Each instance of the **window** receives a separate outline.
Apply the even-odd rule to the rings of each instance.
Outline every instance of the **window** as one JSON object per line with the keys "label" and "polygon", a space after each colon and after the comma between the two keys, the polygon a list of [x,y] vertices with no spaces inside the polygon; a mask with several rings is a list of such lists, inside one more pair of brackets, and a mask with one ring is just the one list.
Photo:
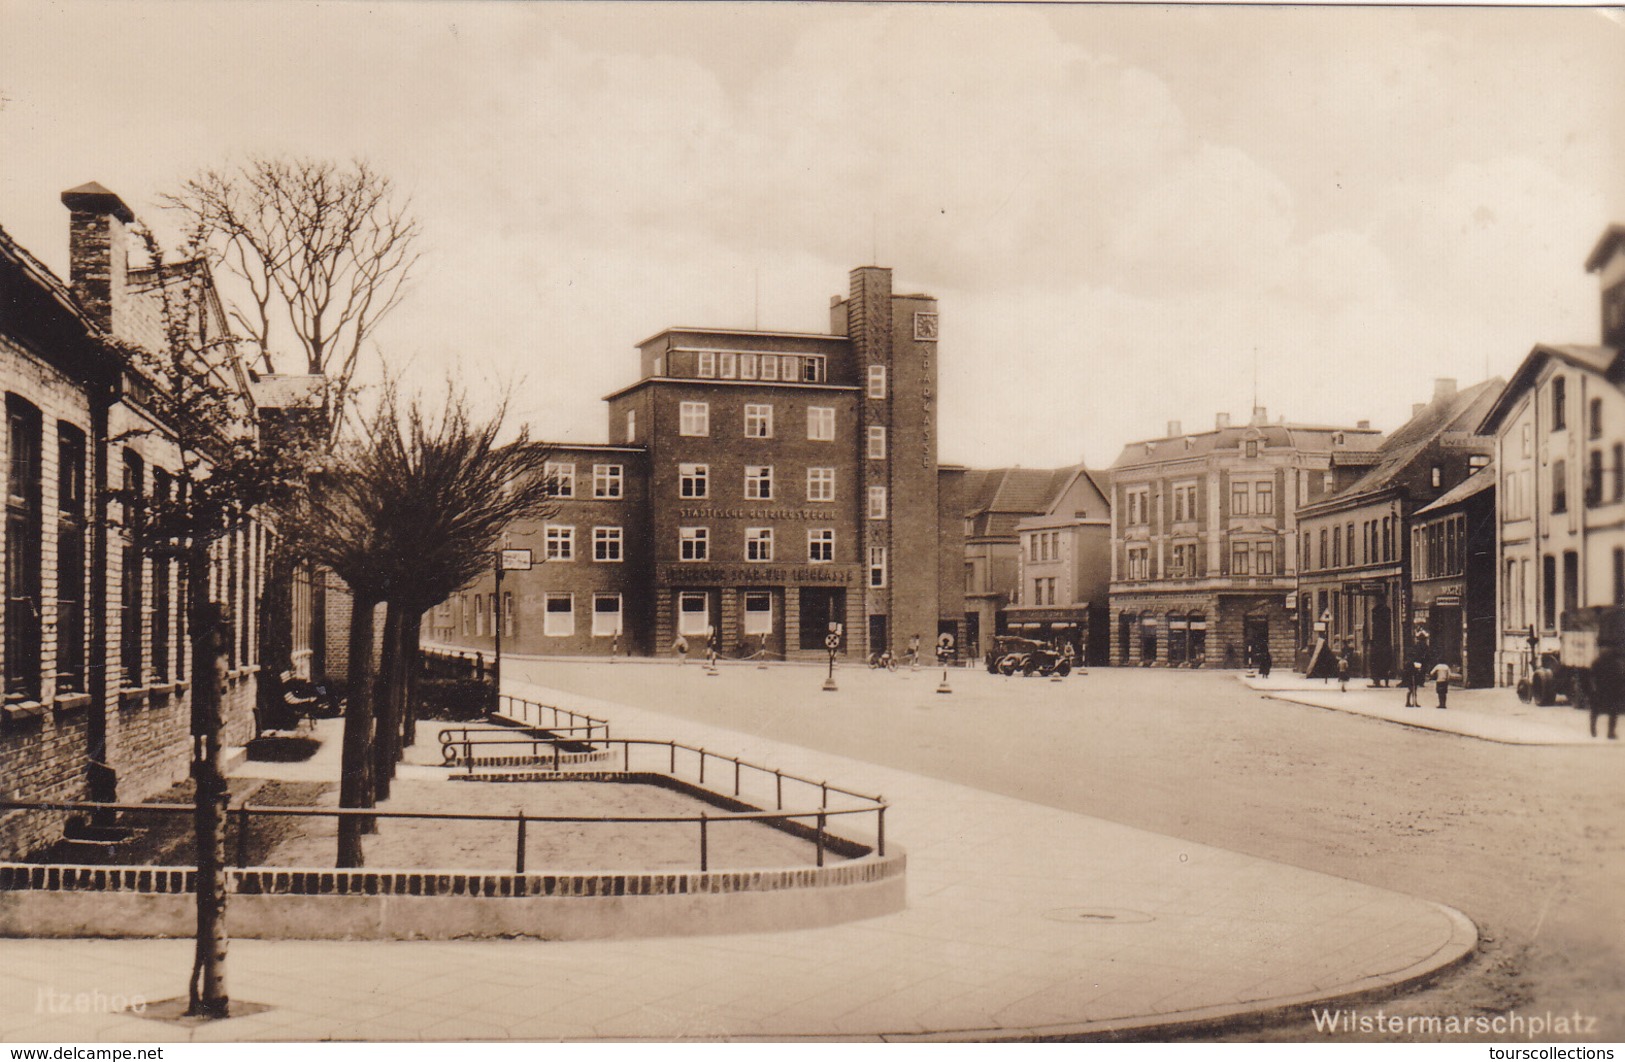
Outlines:
{"label": "window", "polygon": [[[887,551],[885,547],[869,547],[868,552],[868,585],[872,588],[882,588],[886,586],[887,572]],[[967,565],[967,583],[973,578],[974,572],[972,566]]]}
{"label": "window", "polygon": [[[152,558],[151,587],[151,634],[150,673],[155,681],[165,681],[172,678],[171,639],[174,600],[171,579],[173,567],[170,556],[160,555]],[[174,485],[173,479],[163,470],[153,469],[153,497],[160,502],[171,500]],[[246,644],[243,648],[246,657]]]}
{"label": "window", "polygon": [[621,562],[623,558],[623,529],[617,526],[607,527],[602,526],[593,528],[593,537],[594,551],[593,558],[595,562]]}
{"label": "window", "polygon": [[1268,482],[1261,482],[1255,485],[1255,514],[1260,515],[1273,515],[1273,484]]}
{"label": "window", "polygon": [[1592,449],[1588,454],[1587,480],[1585,491],[1585,502],[1588,507],[1595,507],[1603,502],[1603,484],[1604,474],[1602,450]]}
{"label": "window", "polygon": [[1562,459],[1552,461],[1551,472],[1552,481],[1551,488],[1552,495],[1551,512],[1556,513],[1562,513],[1567,511],[1566,461]]}
{"label": "window", "polygon": [[[129,688],[141,687],[143,675],[143,559],[139,550],[128,542],[122,549],[121,594],[121,658],[122,684]],[[122,489],[126,493],[125,510],[131,519],[138,518],[144,488],[144,465],[140,456],[132,451],[124,450]],[[11,483],[17,483],[19,461],[28,461],[26,439],[20,448],[14,441],[11,462]],[[18,429],[13,415],[12,438],[16,439]],[[30,619],[19,617],[20,624],[26,629]],[[17,600],[17,594],[8,594],[8,605]],[[11,511],[15,514],[17,500],[13,494]],[[16,555],[8,543],[8,560]],[[12,655],[8,651],[8,666]]]}
{"label": "window", "polygon": [[698,353],[697,360],[697,376],[704,378],[714,378],[716,374],[715,353],[711,351],[703,351]]}
{"label": "window", "polygon": [[1470,472],[1476,472],[1488,466],[1491,459],[1489,455],[1483,454],[1473,454],[1469,456],[1468,466]]}
{"label": "window", "polygon": [[886,455],[886,427],[877,425],[868,427],[867,434],[867,457],[871,459],[884,459]]}
{"label": "window", "polygon": [[[5,673],[7,698],[37,700],[41,695],[41,629],[40,620],[42,580],[42,425],[38,409],[15,396],[7,395],[9,461],[8,466],[5,559]],[[139,606],[139,583],[137,579],[137,613]],[[136,641],[138,667],[140,643]]]}
{"label": "window", "polygon": [[680,417],[679,434],[683,436],[696,437],[708,436],[709,432],[708,419],[709,407],[707,402],[680,402]]}
{"label": "window", "polygon": [[888,489],[884,486],[869,486],[867,493],[868,504],[867,513],[869,519],[886,519],[888,514]]}
{"label": "window", "polygon": [[678,597],[678,628],[680,633],[686,636],[704,635],[710,627],[708,594],[703,591],[682,591]]}
{"label": "window", "polygon": [[742,380],[755,380],[758,375],[758,355],[746,353],[739,356],[739,375]]}
{"label": "window", "polygon": [[504,635],[510,637],[516,635],[516,617],[514,603],[514,596],[512,592],[505,591],[502,596],[502,610],[501,619]]}
{"label": "window", "polygon": [[574,635],[575,629],[573,594],[549,592],[545,594],[544,635],[550,637],[566,637]]}
{"label": "window", "polygon": [[885,399],[887,395],[887,370],[885,364],[872,364],[868,366],[867,387],[867,397],[873,399]]}
{"label": "window", "polygon": [[685,527],[679,529],[680,541],[680,561],[704,561],[708,559],[708,527]]}
{"label": "window", "polygon": [[1552,406],[1551,410],[1552,426],[1552,432],[1566,429],[1566,379],[1562,376],[1555,376],[1551,383],[1551,392]]}
{"label": "window", "polygon": [[680,481],[680,496],[684,498],[708,498],[708,465],[684,463],[679,465]]}
{"label": "window", "polygon": [[626,414],[625,425],[625,442],[632,443],[636,441],[636,410],[628,410]]}
{"label": "window", "polygon": [[1577,609],[1582,605],[1579,589],[1578,556],[1577,551],[1565,551],[1563,555],[1563,594],[1561,610],[1566,612]]}
{"label": "window", "polygon": [[773,497],[772,486],[772,466],[752,466],[747,465],[744,470],[745,498],[755,500],[769,500]]}
{"label": "window", "polygon": [[770,634],[773,628],[773,595],[767,591],[745,591],[743,595],[743,635],[761,637]]}
{"label": "window", "polygon": [[1328,545],[1328,533],[1326,529],[1319,530],[1319,569],[1325,569],[1330,566],[1330,555]]}
{"label": "window", "polygon": [[736,354],[729,352],[724,352],[719,354],[718,360],[719,364],[719,377],[723,379],[734,379],[737,375],[737,363]]}
{"label": "window", "polygon": [[1442,482],[1442,471],[1440,466],[1436,465],[1431,467],[1430,476],[1431,486],[1435,489],[1441,488]]}
{"label": "window", "polygon": [[1127,518],[1126,523],[1130,525],[1141,525],[1149,523],[1149,487],[1141,487],[1125,491],[1124,496],[1127,512]]}
{"label": "window", "polygon": [[475,635],[484,637],[486,616],[485,607],[485,597],[481,595],[476,595],[474,601]]}
{"label": "window", "polygon": [[744,435],[750,438],[771,438],[773,434],[772,425],[772,406],[768,404],[746,404],[744,408]]}
{"label": "window", "polygon": [[1235,543],[1232,549],[1232,562],[1231,571],[1233,575],[1243,576],[1250,574],[1250,547],[1244,543]]}
{"label": "window", "polygon": [[1244,450],[1246,458],[1257,458],[1259,455],[1259,442],[1255,439],[1247,439],[1244,445]]}
{"label": "window", "polygon": [[759,371],[760,379],[767,381],[776,381],[779,377],[779,357],[772,355],[762,355],[760,359]]}
{"label": "window", "polygon": [[623,465],[594,464],[594,497],[598,499],[619,499],[623,497]]}
{"label": "window", "polygon": [[1337,528],[1331,529],[1332,551],[1332,556],[1331,567],[1342,567],[1342,537]]}
{"label": "window", "polygon": [[1149,578],[1149,550],[1145,547],[1135,547],[1127,549],[1128,580],[1145,580]]}
{"label": "window", "polygon": [[1589,403],[1588,432],[1590,438],[1597,439],[1602,437],[1602,400],[1598,398],[1592,398]]}
{"label": "window", "polygon": [[1231,515],[1247,515],[1249,511],[1249,492],[1248,485],[1244,483],[1237,483],[1232,485],[1231,494]]}
{"label": "window", "polygon": [[822,356],[803,356],[800,360],[800,379],[804,382],[820,383],[825,381],[826,375],[826,359]]}
{"label": "window", "polygon": [[1543,627],[1548,630],[1555,630],[1557,611],[1557,589],[1556,560],[1555,556],[1548,554],[1542,557],[1542,578],[1543,586],[1542,617]]}
{"label": "window", "polygon": [[596,637],[608,637],[622,634],[622,596],[618,593],[593,593],[592,635]]}
{"label": "window", "polygon": [[58,452],[57,641],[57,675],[59,692],[86,690],[86,446],[84,434],[70,425],[58,423]]}
{"label": "window", "polygon": [[773,528],[745,528],[745,560],[755,562],[764,562],[773,560]]}
{"label": "window", "polygon": [[800,379],[800,357],[793,355],[782,355],[778,358],[779,364],[779,378],[786,382],[793,382]]}
{"label": "window", "polygon": [[815,563],[832,562],[834,558],[834,551],[835,533],[833,529],[816,529],[808,532],[808,560]]}
{"label": "window", "polygon": [[1348,565],[1352,566],[1356,564],[1355,533],[1355,526],[1352,520],[1346,524],[1345,533],[1345,543]]}
{"label": "window", "polygon": [[808,468],[807,473],[807,500],[812,501],[830,502],[835,500],[835,468]]}
{"label": "window", "polygon": [[1256,574],[1262,576],[1268,576],[1275,574],[1275,561],[1273,543],[1258,543],[1254,551]]}
{"label": "window", "polygon": [[574,526],[547,525],[545,529],[545,548],[544,557],[546,561],[574,561]]}
{"label": "window", "polygon": [[807,439],[817,441],[833,441],[835,437],[835,409],[831,407],[809,407],[807,411]]}
{"label": "window", "polygon": [[568,462],[544,462],[544,478],[547,484],[547,495],[556,498],[573,498],[575,493],[575,464]]}
{"label": "window", "polygon": [[1172,519],[1176,522],[1182,522],[1193,521],[1197,519],[1197,485],[1194,483],[1175,485],[1173,492],[1174,514]]}

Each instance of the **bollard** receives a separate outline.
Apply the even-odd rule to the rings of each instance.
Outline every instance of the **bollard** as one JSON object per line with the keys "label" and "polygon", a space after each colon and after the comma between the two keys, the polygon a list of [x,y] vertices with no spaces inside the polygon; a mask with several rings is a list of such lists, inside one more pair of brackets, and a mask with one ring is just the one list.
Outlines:
{"label": "bollard", "polygon": [[817,849],[816,864],[819,868],[824,866],[826,814],[821,811],[817,817],[817,835],[816,839]]}
{"label": "bollard", "polygon": [[880,804],[877,810],[877,856],[885,857],[885,806],[883,797],[876,797]]}
{"label": "bollard", "polygon": [[702,872],[708,871],[708,815],[702,811],[700,817],[700,843],[701,863],[700,868]]}
{"label": "bollard", "polygon": [[949,684],[948,672],[948,668],[944,667],[941,681],[935,692],[939,694],[951,694],[952,690]]}
{"label": "bollard", "polygon": [[526,818],[524,812],[521,808],[518,813],[517,826],[516,859],[516,874],[524,874],[526,868],[525,864],[526,856]]}

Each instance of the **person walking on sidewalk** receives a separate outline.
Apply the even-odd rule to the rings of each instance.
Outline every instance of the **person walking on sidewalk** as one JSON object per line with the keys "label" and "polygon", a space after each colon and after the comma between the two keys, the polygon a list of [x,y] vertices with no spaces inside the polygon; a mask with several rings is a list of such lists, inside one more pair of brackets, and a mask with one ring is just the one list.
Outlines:
{"label": "person walking on sidewalk", "polygon": [[1338,657],[1337,664],[1337,677],[1339,684],[1340,692],[1346,692],[1350,669],[1350,663],[1346,653]]}
{"label": "person walking on sidewalk", "polygon": [[1625,696],[1625,651],[1618,646],[1610,645],[1601,650],[1592,668],[1592,695],[1590,699],[1590,735],[1596,738],[1598,715],[1604,713],[1608,716],[1607,739],[1617,741],[1617,721]]}
{"label": "person walking on sidewalk", "polygon": [[1442,660],[1434,666],[1429,675],[1435,686],[1438,700],[1437,708],[1442,710],[1447,708],[1447,697],[1452,674],[1448,663]]}
{"label": "person walking on sidewalk", "polygon": [[1272,657],[1268,645],[1263,645],[1258,654],[1258,669],[1260,677],[1264,679],[1268,679],[1272,669]]}
{"label": "person walking on sidewalk", "polygon": [[689,646],[686,638],[682,633],[678,633],[672,644],[672,650],[678,654],[680,665],[686,665]]}
{"label": "person walking on sidewalk", "polygon": [[1404,675],[1403,679],[1406,692],[1405,707],[1419,707],[1419,699],[1418,694],[1422,676],[1422,665],[1420,661],[1414,659],[1404,665]]}

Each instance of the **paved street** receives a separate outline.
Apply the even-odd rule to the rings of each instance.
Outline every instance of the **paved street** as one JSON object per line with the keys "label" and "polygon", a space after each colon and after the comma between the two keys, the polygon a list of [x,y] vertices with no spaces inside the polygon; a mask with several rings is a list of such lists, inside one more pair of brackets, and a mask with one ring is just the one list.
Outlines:
{"label": "paved street", "polygon": [[[1391,1005],[1402,1014],[1471,1013],[1481,1010],[1579,1011],[1598,1015],[1609,1039],[1625,1035],[1625,818],[1625,742],[1545,746],[1509,745],[1270,699],[1240,684],[1235,674],[1101,669],[1058,683],[955,670],[952,696],[933,694],[940,671],[889,674],[851,667],[838,671],[840,693],[820,693],[822,669],[787,666],[767,672],[734,663],[712,679],[692,665],[536,663],[511,665],[509,674],[633,703],[660,703],[672,714],[946,779],[995,793],[1315,870],[1449,904],[1473,918],[1482,936],[1479,952],[1465,968]],[[1584,716],[1560,706],[1542,710],[1545,725],[1568,734],[1584,733]],[[1311,1037],[1312,1027],[1287,1025],[1282,1037]]]}

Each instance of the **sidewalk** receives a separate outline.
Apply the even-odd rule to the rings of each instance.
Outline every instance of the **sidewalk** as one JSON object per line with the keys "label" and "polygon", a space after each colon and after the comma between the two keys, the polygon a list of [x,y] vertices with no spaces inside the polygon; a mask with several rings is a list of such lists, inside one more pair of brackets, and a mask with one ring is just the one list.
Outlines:
{"label": "sidewalk", "polygon": [[[1309,679],[1294,673],[1276,671],[1266,680],[1251,672],[1238,674],[1239,682],[1272,698],[1315,707],[1343,711],[1410,726],[1506,744],[1525,745],[1592,745],[1617,748],[1625,747],[1625,739],[1614,741],[1589,736],[1589,715],[1564,704],[1548,707],[1522,703],[1511,688],[1463,689],[1452,686],[1447,699],[1448,708],[1440,712],[1432,684],[1427,684],[1417,693],[1421,708],[1406,708],[1404,687],[1372,688],[1366,678],[1350,678],[1346,692],[1340,692],[1336,680]],[[1605,734],[1606,718],[1599,719],[1599,735]]]}
{"label": "sidewalk", "polygon": [[892,802],[887,835],[909,852],[909,906],[901,913],[825,929],[726,936],[578,942],[520,940],[410,943],[236,941],[231,946],[228,974],[232,998],[269,1008],[220,1022],[190,1026],[117,1014],[40,1013],[42,992],[142,995],[150,1001],[184,996],[191,951],[189,941],[8,941],[0,979],[0,1038],[9,1041],[407,1039],[975,1039],[1112,1033],[1194,1021],[1209,1022],[1394,986],[1449,965],[1471,953],[1477,932],[1460,912],[1424,900],[928,778],[594,699],[512,684],[516,694],[611,719],[617,734],[667,737],[883,795]]}

